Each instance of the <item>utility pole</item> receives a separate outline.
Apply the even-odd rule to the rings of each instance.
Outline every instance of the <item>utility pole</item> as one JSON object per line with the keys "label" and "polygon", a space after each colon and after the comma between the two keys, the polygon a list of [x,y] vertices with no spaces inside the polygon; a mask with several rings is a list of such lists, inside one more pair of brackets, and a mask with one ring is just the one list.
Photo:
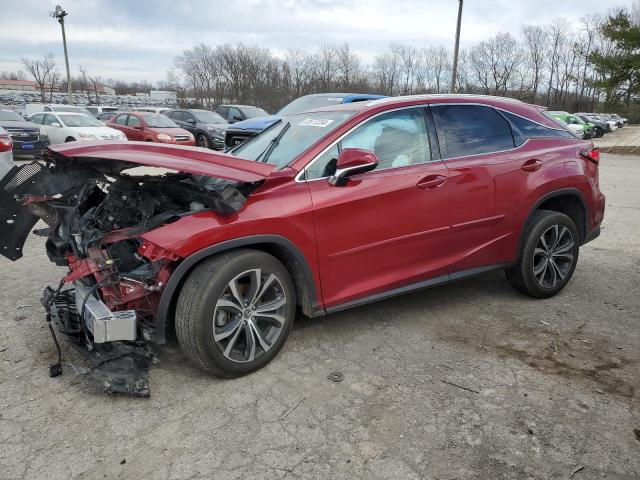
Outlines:
{"label": "utility pole", "polygon": [[64,18],[69,14],[58,4],[53,12],[49,12],[51,17],[57,19],[61,26],[63,42],[65,62],[67,79],[68,99],[68,104],[73,104],[73,96],[71,80],[68,57],[66,39]]}
{"label": "utility pole", "polygon": [[459,0],[459,4],[457,20],[456,37],[455,39],[454,56],[452,73],[452,77],[450,85],[450,93],[455,93],[455,86],[457,75],[458,60],[459,48],[460,32],[461,28],[461,21],[463,5],[463,0]]}

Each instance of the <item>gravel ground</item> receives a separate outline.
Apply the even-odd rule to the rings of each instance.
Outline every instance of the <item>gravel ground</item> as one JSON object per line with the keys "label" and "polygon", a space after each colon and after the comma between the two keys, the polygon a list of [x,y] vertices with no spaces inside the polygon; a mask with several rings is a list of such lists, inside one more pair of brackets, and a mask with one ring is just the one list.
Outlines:
{"label": "gravel ground", "polygon": [[[42,285],[55,283],[64,271],[46,261],[41,238],[30,237],[22,260],[15,263],[0,258],[0,452],[1,479],[138,478],[178,479],[309,478],[547,479],[640,478],[640,294],[640,157],[603,155],[600,180],[608,202],[602,237],[584,247],[570,286],[552,300],[533,300],[514,293],[499,272],[313,320],[299,318],[281,354],[263,370],[235,381],[213,378],[192,367],[174,343],[162,349],[161,362],[151,370],[151,399],[109,395],[96,391],[66,365],[63,377],[49,379],[46,367],[56,356],[38,301]],[[342,383],[332,383],[326,376],[335,370],[345,374]],[[66,362],[78,358],[65,348]]]}

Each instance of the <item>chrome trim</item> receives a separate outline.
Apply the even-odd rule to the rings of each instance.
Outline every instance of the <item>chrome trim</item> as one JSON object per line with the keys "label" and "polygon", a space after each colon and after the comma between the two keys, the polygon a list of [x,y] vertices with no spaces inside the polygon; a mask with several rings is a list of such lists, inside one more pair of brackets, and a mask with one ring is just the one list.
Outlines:
{"label": "chrome trim", "polygon": [[[308,180],[303,178],[306,174],[307,169],[321,156],[343,139],[347,135],[366,122],[380,115],[395,111],[416,108],[426,108],[432,106],[457,105],[465,105],[481,106],[493,108],[501,112],[505,112],[531,122],[548,129],[560,131],[569,131],[567,129],[551,127],[506,109],[485,103],[467,102],[442,102],[438,103],[427,103],[388,109],[366,118],[366,119],[350,129],[324,149],[309,162],[295,177],[295,182],[302,183],[325,179],[329,177],[321,177]],[[447,161],[462,158],[467,158],[476,156],[502,153],[517,150],[528,143],[531,139],[525,135],[514,125],[507,118],[502,115],[503,118],[525,138],[525,142],[511,149],[502,150],[469,155],[437,159],[446,163]],[[420,95],[404,97],[391,97],[387,99],[381,99],[372,101],[369,105],[377,105],[384,104],[383,100],[412,99],[427,99],[432,98],[435,94],[429,95]],[[527,104],[516,99],[506,99],[518,103]],[[507,98],[505,97],[483,96],[486,98]],[[468,97],[483,97],[471,94]],[[449,94],[436,94],[446,96]],[[547,138],[545,137],[536,137],[539,138]]]}
{"label": "chrome trim", "polygon": [[341,180],[346,178],[352,172],[356,172],[360,170],[370,171],[371,167],[375,167],[377,164],[377,162],[370,162],[372,163],[358,165],[356,166],[339,169],[336,169],[336,171],[333,175],[328,177],[328,181],[331,185],[338,186]]}

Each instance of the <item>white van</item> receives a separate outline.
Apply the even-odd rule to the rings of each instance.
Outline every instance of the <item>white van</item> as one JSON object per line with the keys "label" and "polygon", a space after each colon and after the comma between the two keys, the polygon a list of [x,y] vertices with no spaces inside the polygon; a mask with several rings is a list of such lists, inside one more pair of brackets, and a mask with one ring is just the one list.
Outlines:
{"label": "white van", "polygon": [[106,112],[114,112],[119,111],[119,107],[109,106],[86,106],[85,109],[87,110],[93,115],[97,117],[100,114]]}

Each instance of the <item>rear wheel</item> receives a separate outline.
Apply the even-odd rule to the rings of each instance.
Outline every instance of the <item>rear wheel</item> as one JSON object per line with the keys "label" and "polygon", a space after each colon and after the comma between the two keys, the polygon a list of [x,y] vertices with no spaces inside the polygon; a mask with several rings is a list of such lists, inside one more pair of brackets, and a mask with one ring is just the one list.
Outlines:
{"label": "rear wheel", "polygon": [[249,250],[239,250],[215,257],[200,264],[188,277],[180,294],[176,307],[176,332],[180,346],[188,357],[203,369],[223,377],[237,377],[259,369],[276,356],[286,340],[294,320],[296,300],[294,284],[286,268],[275,258],[261,251]]}
{"label": "rear wheel", "polygon": [[75,141],[75,138],[71,137],[67,137],[65,140],[65,144],[66,143],[70,142]]}
{"label": "rear wheel", "polygon": [[567,216],[558,212],[542,210],[536,213],[528,224],[520,257],[516,265],[506,271],[507,280],[519,291],[527,295],[538,298],[551,297],[560,291],[568,282],[573,274],[577,263],[579,252],[579,235],[574,222]]}

